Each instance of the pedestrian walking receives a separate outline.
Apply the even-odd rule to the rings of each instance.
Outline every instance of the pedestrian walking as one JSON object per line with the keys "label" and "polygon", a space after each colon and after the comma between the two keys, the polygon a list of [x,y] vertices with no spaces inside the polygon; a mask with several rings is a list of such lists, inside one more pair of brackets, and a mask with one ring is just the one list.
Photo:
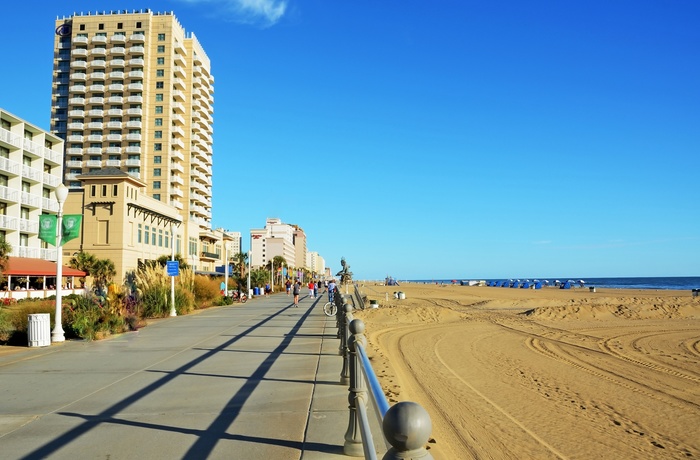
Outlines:
{"label": "pedestrian walking", "polygon": [[299,281],[297,281],[293,286],[294,306],[294,307],[298,308],[299,297],[300,293],[301,286]]}
{"label": "pedestrian walking", "polygon": [[290,294],[291,285],[292,285],[291,281],[288,279],[285,284],[286,289],[286,293],[288,297]]}
{"label": "pedestrian walking", "polygon": [[311,299],[315,299],[314,290],[315,283],[312,281],[311,280],[308,284],[309,292],[309,296]]}
{"label": "pedestrian walking", "polygon": [[313,292],[314,298],[317,298],[318,296],[319,282],[317,281],[314,282],[314,287]]}

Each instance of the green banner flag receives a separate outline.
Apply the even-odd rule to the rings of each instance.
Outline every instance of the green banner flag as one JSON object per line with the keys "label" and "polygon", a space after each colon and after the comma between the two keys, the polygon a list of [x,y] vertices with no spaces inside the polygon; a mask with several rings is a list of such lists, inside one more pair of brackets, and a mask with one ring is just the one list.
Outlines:
{"label": "green banner flag", "polygon": [[72,214],[70,215],[65,215],[62,222],[63,232],[62,231],[63,237],[61,242],[61,246],[68,241],[69,241],[78,237],[80,233],[80,229],[81,225],[82,215],[78,214]]}
{"label": "green banner flag", "polygon": [[57,219],[56,215],[41,214],[39,221],[39,239],[51,245],[56,246],[56,229]]}

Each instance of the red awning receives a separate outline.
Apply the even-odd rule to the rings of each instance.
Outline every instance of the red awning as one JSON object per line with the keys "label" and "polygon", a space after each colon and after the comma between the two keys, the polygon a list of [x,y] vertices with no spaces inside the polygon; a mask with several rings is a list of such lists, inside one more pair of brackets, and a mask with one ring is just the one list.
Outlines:
{"label": "red awning", "polygon": [[[9,261],[7,269],[3,273],[4,275],[19,276],[56,276],[57,263],[41,259],[14,257],[9,257]],[[87,273],[69,267],[63,266],[62,272],[63,276],[74,276],[83,277]]]}

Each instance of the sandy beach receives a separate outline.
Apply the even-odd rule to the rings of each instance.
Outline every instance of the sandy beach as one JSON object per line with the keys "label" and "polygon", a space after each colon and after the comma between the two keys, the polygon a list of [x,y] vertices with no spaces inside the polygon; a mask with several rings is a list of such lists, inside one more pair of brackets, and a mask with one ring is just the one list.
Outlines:
{"label": "sandy beach", "polygon": [[[369,354],[390,402],[413,400],[425,407],[432,417],[433,433],[429,448],[435,459],[625,459],[700,458],[700,297],[692,297],[690,291],[579,289],[563,290],[548,287],[540,290],[451,285],[405,284],[390,287],[367,281],[360,284],[362,294],[379,301],[379,308],[356,312],[356,316],[366,322]],[[394,299],[395,291],[405,292],[405,300]]]}

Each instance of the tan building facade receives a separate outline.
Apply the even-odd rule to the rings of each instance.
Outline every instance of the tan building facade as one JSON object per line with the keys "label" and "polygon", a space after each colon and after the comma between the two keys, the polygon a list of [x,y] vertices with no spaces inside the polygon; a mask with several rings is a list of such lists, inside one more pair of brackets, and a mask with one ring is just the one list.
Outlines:
{"label": "tan building facade", "polygon": [[[52,103],[52,132],[65,141],[65,185],[72,189],[83,187],[81,178],[106,168],[118,168],[141,184],[141,194],[154,201],[146,207],[155,208],[165,207],[159,213],[170,216],[172,208],[179,215],[182,255],[192,265],[204,271],[212,271],[218,259],[213,257],[221,243],[211,230],[212,190],[213,78],[208,57],[194,35],[188,34],[172,13],[160,13],[144,10],[131,12],[121,11],[75,15],[56,20],[56,24]],[[125,233],[135,234],[136,229],[124,228]],[[155,249],[146,247],[146,253]]]}

